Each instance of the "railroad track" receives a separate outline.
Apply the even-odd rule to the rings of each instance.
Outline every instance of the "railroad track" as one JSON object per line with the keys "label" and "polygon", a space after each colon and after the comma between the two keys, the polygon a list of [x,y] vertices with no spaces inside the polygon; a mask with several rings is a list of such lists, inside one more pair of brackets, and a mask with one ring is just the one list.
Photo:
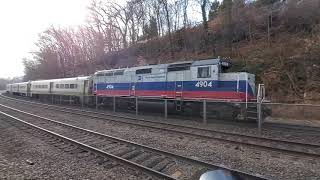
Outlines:
{"label": "railroad track", "polygon": [[170,132],[183,134],[188,136],[209,139],[213,139],[236,144],[240,145],[244,145],[256,148],[259,148],[287,153],[296,155],[301,156],[301,155],[319,158],[320,156],[320,145],[316,144],[278,139],[265,137],[260,137],[251,135],[234,133],[203,128],[193,127],[189,126],[165,122],[156,122],[149,120],[117,115],[98,112],[78,109],[74,108],[62,107],[40,103],[33,102],[21,100],[17,100],[13,98],[9,100],[18,101],[22,103],[32,104],[37,106],[41,105],[41,108],[45,108],[67,113],[103,120],[111,121],[150,128],[161,130],[165,130]]}
{"label": "railroad track", "polygon": [[298,125],[284,124],[268,122],[266,122],[265,121],[264,126],[269,127],[276,128],[280,128],[290,130],[304,131],[308,132],[312,132],[316,134],[319,134],[320,132],[320,127],[311,126],[303,125]]}
{"label": "railroad track", "polygon": [[[274,128],[274,130],[289,130],[294,131],[297,133],[305,133],[307,132],[309,134],[319,134],[320,132],[320,127],[304,125],[287,124],[268,122],[264,122],[263,125],[263,127],[270,129]],[[214,120],[216,121],[212,121],[216,124],[229,125],[243,127],[257,128],[257,123],[255,122],[234,122],[218,120]]]}
{"label": "railroad track", "polygon": [[[6,131],[13,131],[13,134],[18,132],[20,136],[26,136],[30,138],[30,135],[37,139],[41,139],[41,141],[46,142],[48,146],[54,147],[53,151],[54,155],[52,156],[57,156],[57,153],[64,153],[60,154],[63,158],[65,155],[63,154],[68,154],[75,158],[76,158],[74,163],[79,160],[80,162],[84,163],[84,160],[88,164],[101,166],[97,169],[110,173],[104,176],[109,178],[112,177],[114,178],[117,177],[121,178],[130,176],[134,179],[144,179],[148,180],[155,179],[165,179],[154,175],[150,175],[150,173],[146,173],[141,170],[124,163],[104,153],[83,145],[76,142],[71,141],[67,138],[64,138],[59,135],[57,137],[55,134],[37,127],[29,123],[26,123],[22,120],[1,111],[0,112],[1,134],[3,130],[7,136]],[[13,140],[11,136],[4,140],[7,141],[0,145],[2,146],[10,145],[8,147],[14,148],[15,144],[20,140]],[[32,165],[34,161],[29,157],[26,164]],[[123,171],[120,173],[116,171],[122,170]],[[64,180],[69,176],[64,176]],[[8,174],[7,178],[11,176]],[[13,150],[14,153],[17,150]],[[44,164],[48,164],[45,161]],[[31,140],[32,145],[34,145]]]}
{"label": "railroad track", "polygon": [[[310,133],[319,134],[320,132],[320,127],[311,126],[305,125],[294,125],[275,123],[269,122],[265,122],[263,126],[266,127],[270,128],[274,128],[282,130],[293,130],[297,133],[304,133],[308,132],[310,135]],[[74,110],[73,108],[64,107],[42,103],[31,101],[29,97],[28,100],[22,100],[21,98],[25,99],[27,99],[21,96],[20,97],[20,98],[14,98],[6,96],[0,93],[0,97],[17,101],[19,101],[37,104],[42,105],[55,107],[59,108],[68,109]],[[234,125],[242,127],[257,127],[256,123],[252,122],[236,122],[222,121],[216,120],[218,121],[213,121],[216,123],[225,125],[225,124],[234,126]],[[144,119],[138,118],[125,116],[121,115],[109,114],[102,113],[106,115],[114,117],[127,118],[137,120],[146,120]],[[81,111],[83,112],[98,113],[95,111],[86,111],[82,109]],[[80,110],[81,109],[76,109],[76,110]]]}
{"label": "railroad track", "polygon": [[[236,176],[246,179],[267,179],[259,175],[255,175],[240,171],[224,167],[206,162],[187,157],[166,151],[150,147],[130,141],[103,134],[68,124],[60,122],[11,107],[1,104],[0,105],[0,113],[27,126],[40,130],[65,141],[79,146],[84,149],[100,156],[106,157],[118,161],[123,164],[128,165],[141,171],[161,179],[197,179],[200,175],[208,170],[213,170],[222,169]],[[24,118],[23,120],[15,116],[20,116]],[[9,114],[16,114],[14,116]]]}

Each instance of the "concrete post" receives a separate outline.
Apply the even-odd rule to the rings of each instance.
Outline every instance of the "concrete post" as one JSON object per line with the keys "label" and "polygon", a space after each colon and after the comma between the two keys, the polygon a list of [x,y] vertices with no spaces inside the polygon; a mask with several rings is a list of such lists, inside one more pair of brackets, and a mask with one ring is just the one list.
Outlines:
{"label": "concrete post", "polygon": [[138,114],[138,97],[135,98],[136,102],[135,100],[136,106],[135,105],[136,108],[136,117]]}
{"label": "concrete post", "polygon": [[85,97],[86,96],[82,95],[81,104],[82,109],[84,106]]}
{"label": "concrete post", "polygon": [[164,114],[166,121],[167,119],[168,112],[167,109],[167,99],[165,99],[164,102],[165,103],[164,106],[164,113],[165,115]]}
{"label": "concrete post", "polygon": [[261,105],[262,105],[260,101],[259,101],[257,105],[258,107],[257,106],[258,114],[258,129],[259,135],[261,135],[262,123],[262,113],[261,108],[262,110]]}
{"label": "concrete post", "polygon": [[206,106],[206,100],[203,100],[203,123],[206,124],[207,124],[207,106],[206,108],[207,104]]}
{"label": "concrete post", "polygon": [[113,112],[116,112],[116,98],[117,97],[113,96]]}
{"label": "concrete post", "polygon": [[97,94],[95,100],[96,98],[96,109],[98,109],[98,96]]}

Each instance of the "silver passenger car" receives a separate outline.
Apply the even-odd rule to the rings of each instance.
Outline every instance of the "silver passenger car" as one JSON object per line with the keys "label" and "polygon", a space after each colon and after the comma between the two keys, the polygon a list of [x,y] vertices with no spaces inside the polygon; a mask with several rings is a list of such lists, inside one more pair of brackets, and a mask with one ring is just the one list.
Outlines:
{"label": "silver passenger car", "polygon": [[89,75],[84,77],[80,77],[68,78],[58,79],[42,80],[32,81],[31,84],[31,96],[46,95],[52,95],[50,94],[59,95],[65,95],[80,96],[87,95],[90,91],[90,85],[89,81],[90,79]]}

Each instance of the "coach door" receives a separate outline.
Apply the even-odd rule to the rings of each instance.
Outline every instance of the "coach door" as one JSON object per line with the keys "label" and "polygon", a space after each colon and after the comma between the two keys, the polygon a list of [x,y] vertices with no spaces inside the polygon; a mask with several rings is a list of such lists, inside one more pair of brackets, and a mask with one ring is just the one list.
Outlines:
{"label": "coach door", "polygon": [[28,83],[27,86],[27,96],[30,96],[31,88],[31,83]]}
{"label": "coach door", "polygon": [[87,80],[85,80],[84,83],[83,89],[84,87],[83,92],[84,97],[85,96],[89,94],[89,81]]}
{"label": "coach door", "polygon": [[55,83],[51,82],[50,81],[49,93],[51,94],[53,90],[53,84]]}
{"label": "coach door", "polygon": [[176,76],[175,87],[175,98],[177,98],[182,97],[183,87],[184,73],[182,72],[176,72]]}

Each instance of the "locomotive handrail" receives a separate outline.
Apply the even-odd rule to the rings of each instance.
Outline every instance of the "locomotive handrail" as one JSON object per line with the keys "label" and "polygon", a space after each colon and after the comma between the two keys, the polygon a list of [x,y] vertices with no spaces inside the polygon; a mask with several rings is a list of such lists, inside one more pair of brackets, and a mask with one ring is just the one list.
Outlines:
{"label": "locomotive handrail", "polygon": [[246,103],[246,110],[248,107],[248,75],[246,72],[246,97],[245,95],[246,101],[245,99]]}
{"label": "locomotive handrail", "polygon": [[264,84],[260,84],[258,85],[257,102],[257,113],[259,134],[261,133],[262,123],[263,123],[262,114],[262,104],[265,98],[265,88]]}
{"label": "locomotive handrail", "polygon": [[265,88],[264,84],[259,84],[258,87],[257,99],[257,103],[263,103],[263,102],[265,99]]}

